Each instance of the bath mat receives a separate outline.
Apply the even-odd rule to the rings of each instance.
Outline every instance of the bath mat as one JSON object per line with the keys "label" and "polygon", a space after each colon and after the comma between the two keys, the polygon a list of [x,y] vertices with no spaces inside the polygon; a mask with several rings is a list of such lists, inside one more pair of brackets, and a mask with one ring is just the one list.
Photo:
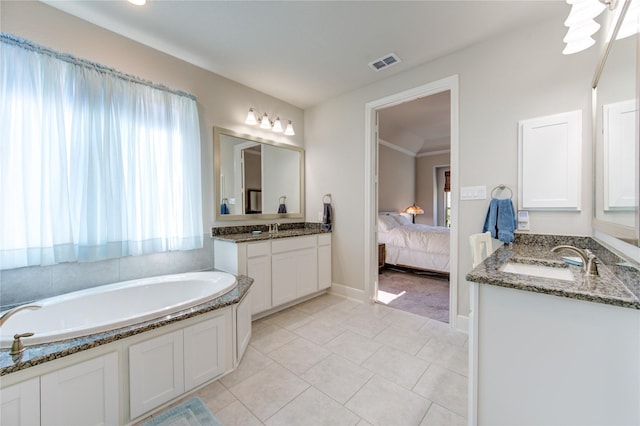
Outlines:
{"label": "bath mat", "polygon": [[200,397],[194,397],[168,410],[153,417],[149,420],[140,426],[223,426],[223,423],[210,411]]}

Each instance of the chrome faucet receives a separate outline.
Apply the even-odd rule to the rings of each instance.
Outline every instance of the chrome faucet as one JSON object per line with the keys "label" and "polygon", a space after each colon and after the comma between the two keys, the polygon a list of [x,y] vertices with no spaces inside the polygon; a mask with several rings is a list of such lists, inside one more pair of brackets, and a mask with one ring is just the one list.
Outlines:
{"label": "chrome faucet", "polygon": [[0,327],[14,314],[22,310],[29,309],[38,309],[42,307],[41,305],[23,305],[16,307],[7,311],[3,314],[0,317]]}
{"label": "chrome faucet", "polygon": [[273,224],[269,224],[269,232],[270,234],[279,232],[278,231],[279,223],[275,223]]}
{"label": "chrome faucet", "polygon": [[567,245],[559,245],[552,248],[550,252],[556,252],[562,250],[568,250],[573,252],[577,254],[582,258],[583,262],[583,268],[584,272],[588,275],[597,276],[598,272],[597,266],[596,257],[588,248],[583,250],[573,246]]}

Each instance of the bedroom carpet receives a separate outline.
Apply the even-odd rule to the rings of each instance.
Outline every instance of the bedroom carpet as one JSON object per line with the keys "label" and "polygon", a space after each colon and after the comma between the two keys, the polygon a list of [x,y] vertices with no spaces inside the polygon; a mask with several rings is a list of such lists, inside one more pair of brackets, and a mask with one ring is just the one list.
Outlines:
{"label": "bedroom carpet", "polygon": [[393,269],[386,267],[379,276],[379,291],[378,302],[394,308],[447,323],[449,319],[449,281],[443,277],[425,275],[420,273]]}

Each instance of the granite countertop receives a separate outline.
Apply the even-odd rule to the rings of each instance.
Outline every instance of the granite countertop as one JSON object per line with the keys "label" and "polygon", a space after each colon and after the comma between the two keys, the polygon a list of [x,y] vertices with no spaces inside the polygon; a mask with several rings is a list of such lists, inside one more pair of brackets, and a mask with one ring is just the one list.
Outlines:
{"label": "granite countertop", "polygon": [[165,315],[160,318],[150,320],[137,324],[91,335],[50,343],[28,346],[25,340],[25,349],[20,358],[14,361],[9,353],[10,349],[0,349],[0,377],[8,374],[82,351],[87,350],[138,334],[155,329],[162,326],[190,318],[237,303],[243,298],[253,283],[253,279],[239,274],[237,278],[237,285],[228,293],[204,303],[169,315]]}
{"label": "granite countertop", "polygon": [[[640,265],[617,254],[589,237],[553,236],[543,235],[517,234],[513,244],[503,246],[493,253],[479,265],[466,275],[466,279],[473,282],[553,295],[635,309],[640,309]],[[574,277],[574,281],[561,280],[534,276],[503,272],[499,269],[507,262],[524,263],[565,268],[569,269]],[[561,244],[590,249],[597,256],[599,276],[589,276],[584,273],[582,267],[568,265],[562,261],[562,256],[576,256],[571,251],[550,252],[551,248]]]}
{"label": "granite countertop", "polygon": [[[330,231],[321,230],[319,223],[285,223],[279,225],[279,232],[268,233],[268,225],[245,225],[241,226],[212,228],[212,238],[219,240],[237,243],[261,241],[274,239],[295,237],[309,235],[314,235],[324,233],[330,233]],[[260,231],[260,235],[254,235],[252,231]]]}

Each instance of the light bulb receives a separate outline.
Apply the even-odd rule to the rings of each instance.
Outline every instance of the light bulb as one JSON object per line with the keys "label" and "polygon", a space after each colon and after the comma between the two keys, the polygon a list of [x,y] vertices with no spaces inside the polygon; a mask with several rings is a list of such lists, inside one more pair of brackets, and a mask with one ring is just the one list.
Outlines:
{"label": "light bulb", "polygon": [[595,40],[591,37],[586,37],[586,38],[573,42],[567,44],[565,48],[562,52],[563,54],[567,55],[579,52],[586,49],[595,44]]}
{"label": "light bulb", "polygon": [[286,128],[284,132],[284,134],[289,136],[296,135],[292,126],[292,122],[289,120]]}
{"label": "light bulb", "polygon": [[600,26],[597,22],[591,19],[579,25],[574,26],[570,27],[565,36],[563,42],[567,43],[571,43],[579,40],[585,38],[589,37],[594,34],[599,30]]}
{"label": "light bulb", "polygon": [[255,112],[253,109],[254,108],[250,108],[246,118],[245,123],[249,125],[256,125],[257,123]]}
{"label": "light bulb", "polygon": [[280,117],[277,117],[273,125],[272,131],[279,133],[283,132],[283,130],[281,122],[279,118]]}
{"label": "light bulb", "polygon": [[271,123],[267,114],[265,112],[261,120],[260,128],[265,129],[270,129],[271,127]]}

